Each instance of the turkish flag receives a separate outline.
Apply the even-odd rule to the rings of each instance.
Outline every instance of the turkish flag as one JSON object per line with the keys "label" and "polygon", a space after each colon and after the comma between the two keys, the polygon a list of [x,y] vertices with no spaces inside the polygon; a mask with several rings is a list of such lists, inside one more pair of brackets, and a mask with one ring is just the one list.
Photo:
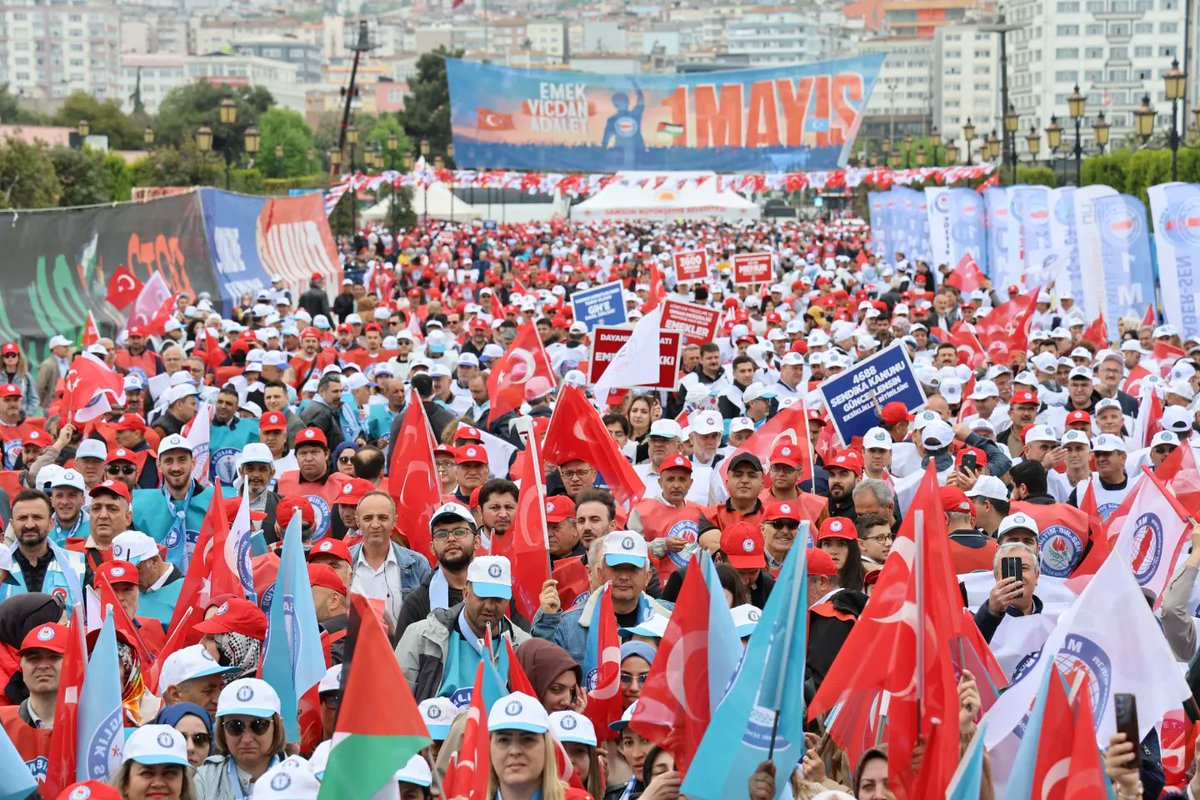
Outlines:
{"label": "turkish flag", "polygon": [[558,582],[557,589],[562,607],[568,610],[574,603],[575,599],[588,590],[590,585],[587,569],[582,560],[582,556],[573,557],[560,559],[554,564],[551,577]]}
{"label": "turkish flag", "polygon": [[415,390],[411,389],[395,444],[393,443],[388,475],[388,492],[396,502],[398,522],[407,538],[409,547],[427,558],[432,555],[429,522],[434,511],[441,502],[441,485],[433,455],[434,439],[421,401]]}
{"label": "turkish flag", "polygon": [[[1046,702],[1040,730],[1036,732],[1038,736],[1038,746],[1035,760],[1032,797],[1048,800],[1066,800],[1070,795],[1066,794],[1066,779],[1070,771],[1074,736],[1067,733],[1075,730],[1074,718],[1063,683],[1063,678],[1056,665],[1052,665]],[[1088,731],[1094,748],[1095,743],[1094,732]]]}
{"label": "turkish flag", "polygon": [[63,381],[64,410],[77,422],[87,422],[100,418],[115,405],[123,405],[125,401],[123,377],[98,358],[85,352],[75,357]]}
{"label": "turkish flag", "polygon": [[564,385],[546,432],[543,448],[544,456],[548,462],[560,466],[575,460],[583,461],[596,469],[605,480],[617,502],[631,504],[642,497],[645,491],[644,483],[628,461],[621,453],[595,408],[588,402],[579,388]]}
{"label": "turkish flag", "polygon": [[1121,387],[1121,391],[1134,397],[1140,396],[1140,384],[1142,379],[1151,374],[1148,369],[1140,364],[1136,364],[1130,371]]}
{"label": "turkish flag", "polygon": [[75,781],[77,754],[76,736],[78,721],[78,703],[84,681],[87,656],[84,641],[85,614],[77,608],[71,618],[66,651],[61,662],[58,691],[49,746],[47,775],[42,791],[46,797],[56,797],[58,792]]}
{"label": "turkish flag", "polygon": [[483,679],[486,662],[481,659],[476,671],[471,702],[464,727],[460,748],[451,758],[443,783],[443,795],[447,797],[462,797],[471,800],[488,800],[488,782],[490,759],[490,740],[487,728],[487,705],[484,698]]}
{"label": "turkish flag", "polygon": [[93,314],[90,309],[87,313],[81,337],[81,346],[85,348],[98,342],[101,337]]}
{"label": "turkish flag", "polygon": [[518,410],[524,401],[527,387],[540,383],[534,378],[542,378],[549,384],[547,391],[556,384],[552,363],[545,350],[536,328],[532,322],[526,322],[519,327],[516,337],[504,354],[499,358],[487,381],[490,406],[489,419],[493,422],[508,412]]}
{"label": "turkish flag", "polygon": [[498,112],[485,108],[477,108],[477,128],[482,131],[511,131],[515,129],[515,124],[512,115]]}
{"label": "turkish flag", "polygon": [[1143,327],[1155,327],[1156,317],[1154,304],[1150,303],[1148,306],[1141,323]]}
{"label": "turkish flag", "polygon": [[546,500],[541,449],[536,436],[530,436],[525,450],[519,453],[513,466],[512,476],[519,481],[520,489],[516,513],[509,529],[504,535],[492,537],[493,554],[508,557],[512,568],[513,602],[526,619],[532,620],[539,609],[541,590],[550,573],[547,527],[545,512]]}
{"label": "turkish flag", "polygon": [[1159,466],[1155,471],[1156,476],[1162,480],[1180,503],[1192,517],[1200,518],[1200,473],[1191,447],[1178,447]]}
{"label": "turkish flag", "polygon": [[665,290],[661,273],[658,266],[657,260],[652,260],[650,266],[650,272],[649,291],[647,300],[641,309],[643,314],[647,313],[662,303],[665,295]]}
{"label": "turkish flag", "polygon": [[965,253],[955,268],[946,279],[946,284],[957,289],[962,293],[972,292],[980,288],[987,279],[980,270],[971,254]]}
{"label": "turkish flag", "polygon": [[1153,347],[1153,356],[1159,362],[1160,370],[1160,374],[1165,378],[1168,374],[1175,361],[1186,356],[1186,352],[1181,348],[1160,340],[1156,340]]}
{"label": "turkish flag", "polygon": [[[763,465],[767,464],[776,445],[782,443],[789,444],[797,450],[800,457],[798,483],[812,480],[814,473],[814,459],[808,435],[808,416],[804,402],[797,402],[782,410],[756,430],[731,456],[724,459],[718,469],[723,477],[727,474],[728,464],[735,455],[745,452],[753,453]],[[833,427],[826,424],[825,428]]]}
{"label": "turkish flag", "polygon": [[[600,741],[610,741],[618,737],[610,728],[611,723],[618,721],[622,715],[622,699],[620,679],[620,641],[610,590],[603,588],[597,614],[590,623],[598,627],[598,633],[593,637],[589,629],[588,644],[594,644],[595,651],[585,655],[585,664],[594,664],[596,672],[594,685],[588,690],[585,714],[592,722]],[[592,681],[591,675],[585,675],[589,685]]]}
{"label": "turkish flag", "polygon": [[120,311],[124,311],[139,297],[144,285],[127,265],[119,265],[110,278],[107,289],[107,301]]}
{"label": "turkish flag", "polygon": [[142,327],[147,335],[161,335],[165,324],[174,306],[174,296],[160,273],[154,272],[139,293],[127,317],[127,328]]}
{"label": "turkish flag", "polygon": [[1097,317],[1095,321],[1085,329],[1082,335],[1082,339],[1095,345],[1098,350],[1103,349],[1108,347],[1108,335],[1107,328],[1102,312]]}
{"label": "turkish flag", "polygon": [[982,320],[976,324],[976,332],[981,342],[987,347],[997,342],[1003,343],[1007,350],[1012,351],[1024,350],[1027,346],[1027,329],[1028,321],[1035,309],[1038,292],[1036,289],[996,307]]}
{"label": "turkish flag", "polygon": [[211,329],[206,326],[202,328],[202,333],[195,353],[210,369],[215,370],[225,362],[226,352],[220,348],[219,341]]}
{"label": "turkish flag", "polygon": [[1187,773],[1195,758],[1195,748],[1197,735],[1200,731],[1200,724],[1191,722],[1183,708],[1169,713],[1163,718],[1160,736],[1161,742],[1161,756],[1166,788],[1182,791],[1188,780]]}

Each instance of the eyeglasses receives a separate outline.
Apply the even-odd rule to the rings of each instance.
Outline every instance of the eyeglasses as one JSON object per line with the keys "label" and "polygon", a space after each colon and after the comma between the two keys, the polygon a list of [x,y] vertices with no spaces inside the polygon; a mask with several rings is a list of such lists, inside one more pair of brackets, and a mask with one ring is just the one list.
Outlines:
{"label": "eyeglasses", "polygon": [[326,708],[333,709],[337,709],[340,707],[341,695],[338,693],[331,692],[321,696],[321,702]]}
{"label": "eyeglasses", "polygon": [[1156,446],[1153,450],[1154,454],[1164,455],[1168,455],[1173,452],[1177,447],[1173,445],[1162,445]]}
{"label": "eyeglasses", "polygon": [[591,474],[591,470],[579,470],[561,471],[560,469],[560,474],[562,478],[575,480],[576,479],[580,480],[585,479]]}
{"label": "eyeglasses", "polygon": [[892,533],[888,533],[886,534],[880,534],[863,538],[864,541],[874,541],[883,542],[894,541],[895,537]]}
{"label": "eyeglasses", "polygon": [[19,354],[15,353],[5,353],[4,355],[3,353],[3,358],[18,358]]}
{"label": "eyeglasses", "polygon": [[352,457],[345,456],[341,456],[337,459],[337,463],[342,464],[352,464]]}
{"label": "eyeglasses", "polygon": [[449,538],[463,539],[472,537],[476,534],[470,527],[459,527],[457,528],[436,530],[432,532],[432,538],[436,541],[443,541]]}
{"label": "eyeglasses", "polygon": [[767,522],[777,530],[784,530],[793,532],[798,531],[799,526],[799,522],[776,520]]}
{"label": "eyeglasses", "polygon": [[620,681],[622,686],[629,686],[636,680],[639,685],[644,684],[648,677],[649,672],[643,672],[635,674],[622,672],[620,676]]}
{"label": "eyeglasses", "polygon": [[201,748],[206,748],[210,747],[211,741],[211,735],[205,731],[188,735],[187,736],[196,747]]}
{"label": "eyeglasses", "polygon": [[247,726],[245,722],[239,719],[224,720],[222,723],[223,728],[227,735],[235,736],[235,737],[243,735],[248,727],[256,735],[262,735],[266,733],[271,729],[272,723],[272,719],[264,718],[256,718]]}
{"label": "eyeglasses", "polygon": [[136,471],[136,467],[132,466],[119,466],[114,465],[106,467],[107,474],[115,476],[122,475],[133,475]]}

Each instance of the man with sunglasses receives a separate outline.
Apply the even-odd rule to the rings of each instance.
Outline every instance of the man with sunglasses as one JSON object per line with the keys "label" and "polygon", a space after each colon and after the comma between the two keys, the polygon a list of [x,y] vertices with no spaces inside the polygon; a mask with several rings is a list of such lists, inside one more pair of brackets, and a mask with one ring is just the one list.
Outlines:
{"label": "man with sunglasses", "polygon": [[131,488],[154,488],[159,485],[160,479],[151,447],[145,436],[147,428],[145,420],[138,414],[126,413],[112,427],[118,446],[134,453],[146,453],[146,459],[142,462],[140,472],[135,483]]}
{"label": "man with sunglasses", "polygon": [[[762,523],[762,531],[764,542],[764,554],[768,571],[773,577],[777,576],[789,552],[793,546],[799,529],[801,508],[797,502],[792,500],[772,500],[765,505]],[[801,546],[811,546],[809,541]]]}
{"label": "man with sunglasses", "polygon": [[450,608],[461,603],[468,578],[468,570],[479,542],[476,523],[469,510],[461,504],[451,502],[443,505],[435,511],[430,524],[433,554],[438,566],[419,586],[406,595],[397,621],[396,638],[401,638],[409,625],[427,618],[433,610]]}
{"label": "man with sunglasses", "polygon": [[[118,481],[126,485],[130,491],[139,488],[140,480],[139,476],[145,462],[148,458],[149,453],[136,453],[123,447],[119,447],[109,453],[105,463],[104,471],[105,479]],[[142,488],[153,488],[158,486],[157,482],[151,486]]]}

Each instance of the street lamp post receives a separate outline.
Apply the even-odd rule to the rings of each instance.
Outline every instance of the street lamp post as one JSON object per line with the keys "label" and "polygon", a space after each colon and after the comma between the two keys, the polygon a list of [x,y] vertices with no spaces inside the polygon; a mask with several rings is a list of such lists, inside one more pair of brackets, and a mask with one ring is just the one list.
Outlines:
{"label": "street lamp post", "polygon": [[1010,103],[1004,117],[1004,129],[1005,133],[1003,145],[1004,159],[1010,164],[1012,183],[1016,183],[1017,156],[1016,151],[1016,138],[1019,128],[1020,120],[1014,106]]}
{"label": "street lamp post", "polygon": [[[394,237],[398,228],[398,186],[399,180],[394,175],[391,184],[391,200],[390,209],[392,221],[392,231]],[[387,140],[388,164],[389,171],[395,172],[395,163],[398,147],[398,137],[395,131],[389,133]]]}
{"label": "street lamp post", "polygon": [[966,165],[971,167],[971,144],[975,137],[975,126],[969,116],[962,128],[963,136],[966,142]]}
{"label": "street lamp post", "polygon": [[148,126],[144,129],[143,138],[147,150],[153,149],[155,138],[155,133],[152,127]]}
{"label": "street lamp post", "polygon": [[[428,181],[423,187],[423,224],[428,224]],[[426,138],[419,141],[419,151],[422,159],[427,159],[430,152],[430,143]],[[427,173],[429,165],[425,163],[425,170]]]}
{"label": "street lamp post", "polygon": [[1150,105],[1150,99],[1148,94],[1145,94],[1142,99],[1142,103],[1140,107],[1133,112],[1135,119],[1135,129],[1136,133],[1141,139],[1143,144],[1147,143],[1153,134],[1155,120],[1157,111]]}
{"label": "street lamp post", "polygon": [[1074,153],[1076,165],[1076,186],[1081,186],[1081,168],[1083,151],[1081,133],[1082,122],[1085,112],[1086,98],[1080,91],[1079,84],[1075,84],[1072,94],[1068,98],[1069,113],[1074,122],[1075,134],[1075,140]]}
{"label": "street lamp post", "polygon": [[1062,143],[1063,128],[1059,125],[1056,115],[1052,115],[1049,124],[1045,129],[1049,155],[1051,162],[1051,167],[1057,177],[1058,156]]}
{"label": "street lamp post", "polygon": [[945,158],[947,166],[953,166],[957,164],[958,158],[958,149],[956,143],[952,138],[945,143]]}
{"label": "street lamp post", "polygon": [[1093,123],[1093,130],[1095,138],[1100,154],[1104,154],[1107,145],[1109,141],[1110,130],[1111,124],[1106,120],[1103,110],[1098,115],[1096,122]]}
{"label": "street lamp post", "polygon": [[1165,91],[1166,99],[1171,102],[1171,138],[1170,142],[1171,156],[1171,180],[1175,182],[1178,178],[1177,163],[1177,156],[1179,144],[1178,121],[1178,105],[1180,100],[1184,98],[1186,90],[1186,76],[1179,68],[1178,59],[1173,59],[1170,70],[1164,75]]}
{"label": "street lamp post", "polygon": [[80,150],[84,147],[85,141],[90,133],[90,121],[85,118],[81,118],[77,124],[77,132],[79,139],[78,145]]}
{"label": "street lamp post", "polygon": [[1026,137],[1025,136],[1031,160],[1031,164],[1037,165],[1037,158],[1040,148],[1040,134],[1032,124]]}

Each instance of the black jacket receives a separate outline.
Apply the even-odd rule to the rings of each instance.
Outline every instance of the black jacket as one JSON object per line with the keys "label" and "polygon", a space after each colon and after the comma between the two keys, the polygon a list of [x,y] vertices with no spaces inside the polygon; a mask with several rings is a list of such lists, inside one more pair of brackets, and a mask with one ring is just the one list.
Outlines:
{"label": "black jacket", "polygon": [[312,287],[302,293],[298,301],[299,308],[303,308],[314,320],[319,315],[323,315],[332,323],[333,321],[328,296],[324,290]]}
{"label": "black jacket", "polygon": [[314,400],[305,407],[300,415],[301,420],[308,426],[318,428],[325,434],[329,451],[335,449],[343,440],[343,433],[340,422],[339,413],[328,404]]}
{"label": "black jacket", "polygon": [[353,295],[348,293],[339,293],[333,302],[332,307],[332,311],[337,317],[339,322],[345,322],[347,317],[355,312],[355,301]]}
{"label": "black jacket", "polygon": [[856,621],[860,617],[868,598],[865,593],[844,589],[835,593],[828,602],[838,614],[853,620],[824,615],[810,610],[808,617],[809,621],[808,647],[806,661],[808,679],[813,682],[814,688],[818,688],[850,634]]}

